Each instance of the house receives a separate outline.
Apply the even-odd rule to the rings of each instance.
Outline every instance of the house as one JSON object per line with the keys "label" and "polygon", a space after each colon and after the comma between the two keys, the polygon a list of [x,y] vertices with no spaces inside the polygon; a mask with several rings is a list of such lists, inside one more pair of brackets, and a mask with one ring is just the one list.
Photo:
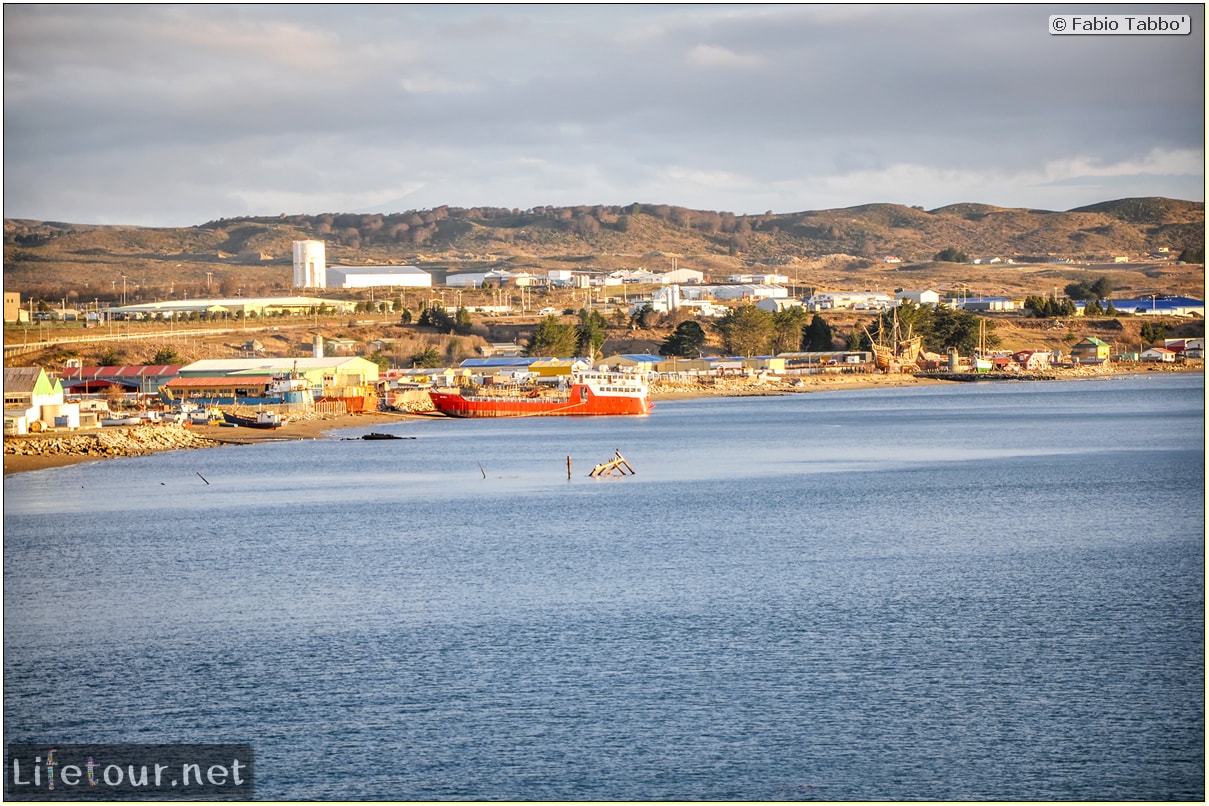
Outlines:
{"label": "house", "polygon": [[1205,339],[1201,337],[1197,338],[1164,339],[1164,346],[1165,348],[1174,352],[1187,358],[1204,359]]}
{"label": "house", "polygon": [[40,367],[6,367],[4,371],[4,411],[5,433],[26,433],[30,431],[39,431],[46,427],[79,428],[79,404],[65,403],[63,387],[59,379],[53,379]]}
{"label": "house", "polygon": [[1108,362],[1111,348],[1109,344],[1095,337],[1088,336],[1071,347],[1071,359],[1077,364],[1098,364]]}
{"label": "house", "polygon": [[356,354],[360,346],[359,342],[353,339],[344,337],[324,339],[325,350],[334,356],[341,355],[347,356]]}
{"label": "house", "polygon": [[1038,371],[1050,369],[1051,365],[1052,352],[1045,350],[1024,350],[1014,353],[1012,357],[1021,369],[1028,371]]}
{"label": "house", "polygon": [[1176,352],[1165,348],[1157,347],[1152,347],[1142,352],[1140,356],[1140,361],[1150,362],[1173,363],[1176,358]]}
{"label": "house", "polygon": [[16,322],[29,322],[29,313],[21,310],[21,300],[19,292],[6,292],[3,293],[3,319],[5,323]]}

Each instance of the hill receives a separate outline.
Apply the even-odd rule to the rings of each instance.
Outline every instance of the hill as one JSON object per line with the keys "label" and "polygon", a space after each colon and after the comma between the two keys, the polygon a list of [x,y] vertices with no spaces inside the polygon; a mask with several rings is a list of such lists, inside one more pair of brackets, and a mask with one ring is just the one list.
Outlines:
{"label": "hill", "polygon": [[[986,286],[982,293],[1048,290],[1089,267],[1112,265],[1116,256],[1129,255],[1139,278],[1116,285],[1169,293],[1202,293],[1203,275],[1148,256],[1162,246],[1174,254],[1204,247],[1204,204],[1163,198],[1114,200],[1063,212],[998,207],[970,202],[930,210],[878,203],[839,209],[779,214],[741,215],[656,204],[518,209],[445,207],[396,213],[295,215],[222,219],[187,228],[162,229],[6,219],[4,287],[51,300],[115,300],[125,283],[128,300],[218,294],[256,295],[290,290],[293,240],[324,239],[330,264],[414,264],[438,273],[495,266],[542,271],[554,268],[670,268],[674,260],[718,280],[738,271],[776,270],[802,285]],[[935,253],[952,246],[972,257],[1030,264],[1077,264],[1078,268],[1041,269],[1000,264],[991,277],[982,269],[930,262]],[[901,258],[902,264],[883,264],[886,255]]]}

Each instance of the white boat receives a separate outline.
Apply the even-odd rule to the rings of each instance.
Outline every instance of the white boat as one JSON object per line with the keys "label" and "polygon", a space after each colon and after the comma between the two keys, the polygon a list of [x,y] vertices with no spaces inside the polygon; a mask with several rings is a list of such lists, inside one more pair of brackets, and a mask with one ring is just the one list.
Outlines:
{"label": "white boat", "polygon": [[139,416],[111,416],[102,418],[99,421],[103,427],[139,425],[142,421]]}

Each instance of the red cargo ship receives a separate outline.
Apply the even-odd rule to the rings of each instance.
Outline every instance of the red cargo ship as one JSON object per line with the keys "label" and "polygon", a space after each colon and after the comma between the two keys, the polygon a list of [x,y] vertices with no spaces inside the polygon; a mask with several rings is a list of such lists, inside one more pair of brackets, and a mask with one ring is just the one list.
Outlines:
{"label": "red cargo ship", "polygon": [[429,390],[435,409],[449,416],[462,417],[584,416],[591,415],[641,415],[649,413],[654,406],[650,402],[645,375],[621,372],[589,370],[573,372],[569,389],[545,390],[535,386],[491,389],[486,387],[467,388],[447,391]]}

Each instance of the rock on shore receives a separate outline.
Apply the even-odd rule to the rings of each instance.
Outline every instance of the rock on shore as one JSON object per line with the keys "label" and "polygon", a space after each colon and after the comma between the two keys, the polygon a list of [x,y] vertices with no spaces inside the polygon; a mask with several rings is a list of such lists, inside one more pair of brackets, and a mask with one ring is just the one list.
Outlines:
{"label": "rock on shore", "polygon": [[219,443],[201,436],[178,424],[148,424],[138,426],[105,428],[97,431],[57,433],[35,435],[7,436],[4,440],[4,454],[9,455],[36,456],[86,456],[105,457],[136,456],[169,450],[211,447]]}

